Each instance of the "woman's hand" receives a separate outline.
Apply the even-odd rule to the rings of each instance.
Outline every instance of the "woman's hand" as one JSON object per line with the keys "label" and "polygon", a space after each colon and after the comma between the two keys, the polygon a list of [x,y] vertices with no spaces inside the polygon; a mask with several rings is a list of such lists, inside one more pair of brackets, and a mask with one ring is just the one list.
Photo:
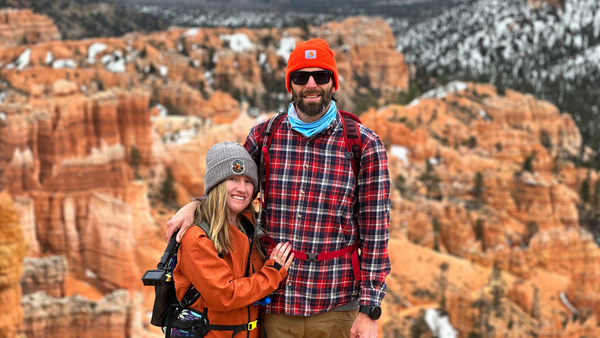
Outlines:
{"label": "woman's hand", "polygon": [[289,268],[294,258],[294,254],[291,253],[292,247],[288,241],[284,243],[279,243],[271,253],[269,258],[274,260],[286,269],[286,272]]}
{"label": "woman's hand", "polygon": [[168,243],[174,232],[181,229],[177,234],[176,241],[181,243],[181,239],[186,230],[193,225],[195,212],[198,202],[192,201],[181,208],[167,223],[167,231],[165,236]]}

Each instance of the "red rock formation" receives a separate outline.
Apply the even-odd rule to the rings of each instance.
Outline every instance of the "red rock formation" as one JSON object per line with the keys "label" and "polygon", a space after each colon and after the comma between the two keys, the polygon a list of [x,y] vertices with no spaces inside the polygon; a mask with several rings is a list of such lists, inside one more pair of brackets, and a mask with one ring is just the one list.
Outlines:
{"label": "red rock formation", "polygon": [[23,236],[28,244],[29,250],[27,254],[28,257],[41,257],[41,249],[37,237],[37,230],[35,222],[35,217],[33,201],[31,198],[23,196],[15,196],[13,199],[15,209],[18,215],[20,225],[23,230]]}
{"label": "red rock formation", "polygon": [[23,294],[28,294],[43,291],[48,295],[55,298],[60,298],[64,296],[64,284],[67,271],[67,261],[64,256],[51,256],[43,258],[25,258],[23,263],[24,267],[24,271],[20,282]]}
{"label": "red rock formation", "polygon": [[[463,257],[484,267],[491,267],[494,262],[513,280],[517,276],[524,279],[511,286],[511,281],[504,288],[511,303],[505,303],[505,310],[510,308],[515,317],[523,317],[520,330],[500,330],[497,334],[515,336],[533,329],[540,337],[570,337],[582,332],[596,332],[592,323],[562,326],[569,321],[570,312],[557,296],[561,292],[592,321],[597,319],[599,310],[596,259],[600,252],[590,235],[580,229],[577,207],[579,186],[586,177],[593,181],[597,172],[578,171],[568,165],[558,168],[553,165],[552,157],[562,154],[574,154],[582,139],[568,114],[561,115],[554,106],[511,91],[504,97],[496,97],[494,87],[466,84],[456,89],[430,96],[439,98],[421,99],[408,106],[389,106],[360,116],[363,122],[375,130],[387,146],[392,180],[402,194],[393,198],[392,237],[401,236],[422,246]],[[483,294],[477,287],[469,287],[467,292],[449,289],[447,299],[451,321],[461,333],[481,332],[481,323],[471,319],[481,313],[471,305],[481,299],[490,302],[489,286]],[[429,301],[435,307],[439,299],[435,287],[423,288],[427,283],[426,271],[412,271],[409,275],[419,275],[419,283],[401,282],[401,289],[393,293],[415,305]],[[506,327],[509,317],[490,321],[495,327]],[[406,257],[398,257],[403,263],[396,269],[407,270]],[[534,149],[536,153],[528,168],[525,163]],[[403,248],[401,253],[407,256],[409,249]],[[425,260],[427,266],[430,271],[433,264]],[[448,281],[457,283],[449,274]],[[533,292],[537,287],[539,294]]]}
{"label": "red rock formation", "polygon": [[2,255],[0,255],[0,303],[4,309],[1,317],[0,315],[0,331],[3,337],[17,337],[17,330],[23,317],[23,312],[20,306],[21,298],[21,288],[19,281],[23,271],[23,266],[22,261],[27,252],[27,245],[23,236],[21,228],[18,221],[18,215],[14,208],[10,195],[5,191],[0,191],[0,232]]}
{"label": "red rock formation", "polygon": [[[13,88],[32,94],[41,91],[37,86],[44,85],[47,89],[60,79],[72,81],[85,93],[115,87],[127,88],[144,83],[153,87],[175,81],[176,88],[185,83],[198,89],[191,101],[200,101],[197,96],[211,97],[220,90],[230,92],[238,99],[244,97],[256,106],[270,110],[280,109],[278,95],[287,95],[282,83],[286,62],[274,47],[275,42],[284,37],[298,41],[303,39],[303,32],[297,28],[280,31],[269,29],[241,29],[207,28],[191,30],[174,28],[166,32],[159,32],[146,35],[133,33],[121,38],[101,38],[92,40],[55,42],[6,49],[0,56],[0,64],[11,65],[0,72]],[[358,87],[372,87],[386,93],[397,93],[408,89],[408,72],[402,55],[395,50],[395,42],[391,29],[383,20],[362,17],[311,28],[313,36],[327,39],[337,58],[343,85],[339,94],[349,110],[355,106],[352,100]],[[250,45],[241,50],[228,45],[232,37],[244,37]],[[230,111],[228,101],[225,106],[212,103],[215,115]],[[28,64],[18,64],[12,62],[25,52],[30,55]],[[185,103],[188,99],[184,96],[173,101],[183,102],[181,108],[185,110],[198,108],[193,106],[187,107]],[[235,114],[224,119],[230,122]],[[201,116],[207,113],[192,112]]]}
{"label": "red rock formation", "polygon": [[211,96],[209,100],[204,99],[199,91],[192,88],[185,84],[178,84],[157,86],[156,91],[156,100],[169,110],[169,114],[176,115],[198,116],[204,119],[211,119],[216,123],[229,123],[235,119],[240,113],[239,102],[232,98],[230,94],[219,91],[215,91]]}
{"label": "red rock formation", "polygon": [[[325,39],[334,50],[340,76],[343,78],[341,90],[354,94],[361,81],[357,76],[366,79],[372,86],[380,89],[383,93],[404,91],[408,90],[409,75],[403,55],[396,51],[396,41],[391,29],[384,20],[379,18],[353,17],[340,22],[333,21],[323,26],[314,28],[311,35]],[[364,29],[367,25],[371,29]]]}
{"label": "red rock formation", "polygon": [[533,8],[539,8],[544,5],[546,4],[556,8],[564,9],[565,4],[565,0],[528,0],[528,5]]}
{"label": "red rock formation", "polygon": [[[78,335],[127,336],[146,333],[153,292],[138,282],[142,271],[153,268],[164,247],[164,226],[173,212],[158,203],[167,167],[173,175],[178,205],[203,194],[204,155],[213,143],[230,140],[242,143],[251,127],[267,117],[249,118],[248,104],[268,112],[279,109],[277,96],[285,98],[283,82],[284,57],[275,50],[275,42],[285,38],[303,40],[303,30],[205,28],[196,30],[173,28],[166,32],[77,41],[56,41],[5,48],[0,54],[1,74],[8,84],[0,89],[9,93],[0,110],[0,188],[10,192],[26,239],[31,243],[29,256],[62,255],[69,265],[64,278],[47,278],[41,283],[30,282],[39,276],[29,272],[22,282],[28,292],[40,289],[67,297],[82,293],[94,302],[77,297],[52,299],[35,292],[23,298],[27,319],[20,332],[45,332],[45,338],[68,335],[67,327]],[[541,337],[596,336],[600,305],[598,248],[580,227],[577,192],[585,179],[596,181],[599,173],[575,167],[567,158],[578,153],[582,139],[571,117],[546,102],[509,90],[501,97],[493,86],[452,83],[444,91],[430,92],[407,106],[393,105],[360,116],[365,125],[376,131],[387,147],[393,186],[389,249],[393,265],[379,335],[410,334],[411,320],[444,303],[451,322],[462,334],[482,333],[487,323],[495,327],[496,336],[522,336],[533,332]],[[325,38],[334,50],[342,79],[339,100],[351,110],[353,97],[368,84],[389,95],[408,88],[408,73],[402,55],[396,51],[393,33],[383,20],[360,17],[309,29],[312,36]],[[99,301],[104,294],[120,288],[143,291],[133,300]],[[570,323],[570,310],[558,298],[563,292],[588,321]],[[0,326],[16,332],[20,314],[17,309]],[[233,34],[250,42],[241,52],[227,43]],[[7,66],[23,53],[29,53],[29,64]],[[58,60],[71,60],[76,69],[52,67]],[[490,281],[494,264],[502,270],[502,279]],[[161,117],[158,103],[168,108],[170,115]],[[492,311],[485,323],[480,317],[484,309]],[[12,283],[8,295],[17,295]],[[505,290],[496,300],[499,285]],[[102,307],[103,313],[88,309]]]}
{"label": "red rock formation", "polygon": [[75,335],[83,335],[96,338],[106,337],[110,338],[125,337],[130,334],[129,314],[131,301],[128,293],[124,290],[120,290],[108,295],[99,301],[93,301],[80,296],[59,299],[50,297],[43,292],[23,295],[22,304],[25,314],[21,331],[27,337],[39,336],[41,331],[45,337],[67,337]]}
{"label": "red rock formation", "polygon": [[61,35],[51,18],[34,13],[28,9],[21,10],[11,9],[2,9],[0,12],[0,43],[9,46],[14,46],[26,43],[33,44],[48,41],[61,39]]}

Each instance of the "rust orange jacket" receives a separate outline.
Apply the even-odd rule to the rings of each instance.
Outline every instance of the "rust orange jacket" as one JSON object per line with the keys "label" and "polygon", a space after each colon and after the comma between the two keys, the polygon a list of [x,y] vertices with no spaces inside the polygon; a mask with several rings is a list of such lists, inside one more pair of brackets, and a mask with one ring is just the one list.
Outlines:
{"label": "rust orange jacket", "polygon": [[[249,237],[234,226],[230,226],[230,235],[232,246],[231,253],[220,258],[213,243],[202,229],[197,226],[193,226],[187,230],[182,239],[178,255],[178,262],[173,274],[177,297],[181,300],[189,288],[193,284],[202,296],[190,307],[199,311],[207,310],[209,323],[217,325],[237,325],[246,323],[256,320],[259,315],[259,307],[251,304],[273,292],[287,275],[287,271],[273,260],[262,261],[254,246],[250,242]],[[216,331],[208,331],[207,338],[231,338],[233,331]],[[237,334],[234,338],[248,337],[259,338],[261,330],[260,326],[252,331],[243,331]],[[250,261],[249,277],[245,277],[248,263]]]}

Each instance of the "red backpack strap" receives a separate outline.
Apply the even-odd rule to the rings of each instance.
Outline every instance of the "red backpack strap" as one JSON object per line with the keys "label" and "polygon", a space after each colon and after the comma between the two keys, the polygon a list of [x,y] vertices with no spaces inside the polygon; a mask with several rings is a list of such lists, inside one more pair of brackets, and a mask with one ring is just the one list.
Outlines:
{"label": "red backpack strap", "polygon": [[359,128],[358,124],[362,123],[356,115],[340,110],[340,113],[342,117],[342,122],[346,143],[347,152],[345,154],[345,159],[352,159],[351,163],[355,176],[355,182],[358,183],[358,176],[360,169],[362,154],[362,148]]}
{"label": "red backpack strap", "polygon": [[[362,148],[359,126],[362,123],[357,116],[348,112],[340,110],[344,132],[346,148],[345,158],[351,160],[351,164],[355,175],[355,182],[357,186],[355,192],[358,202],[358,176],[361,168]],[[360,228],[357,220],[356,237],[351,256],[355,279],[358,281],[362,280],[362,273],[359,262],[357,252],[360,247]],[[356,208],[355,213],[359,212]]]}
{"label": "red backpack strap", "polygon": [[281,112],[274,116],[266,123],[264,125],[261,131],[260,136],[257,140],[257,145],[260,151],[258,167],[259,169],[259,186],[262,181],[262,177],[265,177],[265,185],[262,191],[262,196],[261,204],[264,209],[266,206],[266,199],[268,195],[270,164],[270,159],[268,153],[275,132],[281,123],[283,119],[288,113]]}
{"label": "red backpack strap", "polygon": [[[263,125],[258,138],[256,139],[257,145],[259,151],[258,155],[259,183],[259,191],[260,195],[259,200],[260,205],[257,220],[258,227],[261,227],[265,222],[263,211],[266,207],[269,183],[270,161],[268,150],[270,147],[274,133],[287,113],[281,112],[271,118],[265,123]],[[269,236],[265,233],[262,238],[263,242],[265,241],[274,246],[276,245]],[[263,190],[262,183],[262,177],[265,177],[265,185]]]}

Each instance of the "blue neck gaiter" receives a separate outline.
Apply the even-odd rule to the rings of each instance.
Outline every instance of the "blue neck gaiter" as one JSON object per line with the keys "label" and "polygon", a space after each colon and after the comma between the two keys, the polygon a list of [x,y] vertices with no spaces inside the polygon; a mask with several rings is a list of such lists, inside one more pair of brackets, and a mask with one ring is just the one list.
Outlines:
{"label": "blue neck gaiter", "polygon": [[328,111],[319,120],[309,123],[304,122],[299,118],[294,105],[294,102],[290,103],[288,110],[288,119],[290,123],[292,128],[303,135],[309,138],[319,133],[327,128],[332,122],[335,118],[337,112],[337,108],[335,102],[331,101]]}

